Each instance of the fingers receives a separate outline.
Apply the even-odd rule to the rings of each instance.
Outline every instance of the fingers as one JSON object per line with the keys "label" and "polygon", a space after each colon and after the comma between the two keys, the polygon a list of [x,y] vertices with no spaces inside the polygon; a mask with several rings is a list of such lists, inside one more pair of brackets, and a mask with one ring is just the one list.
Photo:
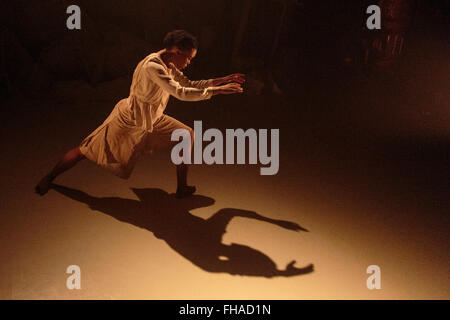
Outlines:
{"label": "fingers", "polygon": [[243,88],[238,84],[233,84],[232,88],[233,90],[233,92],[237,93],[241,93],[243,92]]}
{"label": "fingers", "polygon": [[242,88],[240,84],[238,83],[231,83],[227,85],[231,88]]}
{"label": "fingers", "polygon": [[223,94],[229,94],[238,93],[242,93],[243,91],[243,89],[241,88],[232,88],[228,89],[225,89],[223,92]]}
{"label": "fingers", "polygon": [[245,74],[239,73],[234,73],[236,74],[232,74],[226,77],[225,76],[226,82],[236,82],[241,84],[245,82]]}
{"label": "fingers", "polygon": [[227,86],[227,89],[231,90],[234,93],[238,93],[243,92],[243,89],[240,84],[236,83],[231,83],[225,86]]}
{"label": "fingers", "polygon": [[239,74],[234,74],[232,75],[233,79],[233,81],[235,81],[239,83],[244,83],[245,81],[245,75],[243,74],[237,73]]}
{"label": "fingers", "polygon": [[239,83],[232,82],[234,83],[229,83],[221,86],[216,89],[218,89],[217,93],[220,94],[227,94],[242,93],[243,91],[243,89]]}
{"label": "fingers", "polygon": [[230,94],[241,93],[243,92],[242,87],[241,89],[231,90],[227,89],[229,90],[226,90],[222,91],[222,94]]}

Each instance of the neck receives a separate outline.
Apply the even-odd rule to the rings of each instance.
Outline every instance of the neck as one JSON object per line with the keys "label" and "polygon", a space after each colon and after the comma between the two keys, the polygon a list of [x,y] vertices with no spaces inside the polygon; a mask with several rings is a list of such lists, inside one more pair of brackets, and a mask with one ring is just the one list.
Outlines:
{"label": "neck", "polygon": [[169,65],[172,61],[173,52],[167,51],[167,49],[163,49],[159,51],[160,55],[161,58],[166,65],[169,66]]}

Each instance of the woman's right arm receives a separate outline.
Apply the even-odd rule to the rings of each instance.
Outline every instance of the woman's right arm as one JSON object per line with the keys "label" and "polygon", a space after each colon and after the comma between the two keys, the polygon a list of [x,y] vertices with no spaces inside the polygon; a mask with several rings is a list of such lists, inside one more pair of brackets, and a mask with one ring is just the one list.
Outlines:
{"label": "woman's right arm", "polygon": [[184,87],[170,76],[162,65],[158,63],[150,61],[145,67],[145,69],[151,80],[171,95],[180,100],[187,101],[197,101],[209,99],[214,95],[221,94],[228,94],[239,93],[243,91],[239,83],[230,83],[222,86],[212,87],[201,89],[190,87]]}

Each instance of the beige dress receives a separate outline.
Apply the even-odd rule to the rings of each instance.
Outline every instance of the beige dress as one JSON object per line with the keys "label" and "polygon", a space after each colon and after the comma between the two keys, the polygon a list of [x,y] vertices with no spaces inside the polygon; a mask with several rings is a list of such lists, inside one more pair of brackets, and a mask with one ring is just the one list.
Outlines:
{"label": "beige dress", "polygon": [[179,70],[172,64],[166,66],[160,56],[161,51],[149,55],[140,62],[134,72],[129,97],[119,101],[106,120],[95,130],[80,143],[80,150],[87,158],[116,175],[124,179],[128,179],[138,159],[141,155],[149,152],[160,143],[170,144],[170,136],[172,131],[178,128],[184,128],[189,129],[189,127],[164,113],[170,95],[184,101],[197,101],[212,98],[212,80],[191,81]]}

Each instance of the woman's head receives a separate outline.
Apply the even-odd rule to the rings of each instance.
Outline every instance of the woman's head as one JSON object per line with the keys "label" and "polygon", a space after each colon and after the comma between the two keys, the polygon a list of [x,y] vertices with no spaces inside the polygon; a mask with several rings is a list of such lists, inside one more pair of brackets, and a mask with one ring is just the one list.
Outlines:
{"label": "woman's head", "polygon": [[170,61],[179,69],[184,69],[190,62],[194,58],[197,53],[198,46],[198,42],[196,38],[188,32],[184,30],[175,30],[168,33],[165,37],[163,41],[164,46],[167,52],[172,53]]}
{"label": "woman's head", "polygon": [[191,34],[188,32],[184,30],[175,30],[170,32],[164,37],[163,43],[166,49],[170,49],[175,46],[179,48],[181,50],[187,50],[198,49],[198,42],[196,38]]}

